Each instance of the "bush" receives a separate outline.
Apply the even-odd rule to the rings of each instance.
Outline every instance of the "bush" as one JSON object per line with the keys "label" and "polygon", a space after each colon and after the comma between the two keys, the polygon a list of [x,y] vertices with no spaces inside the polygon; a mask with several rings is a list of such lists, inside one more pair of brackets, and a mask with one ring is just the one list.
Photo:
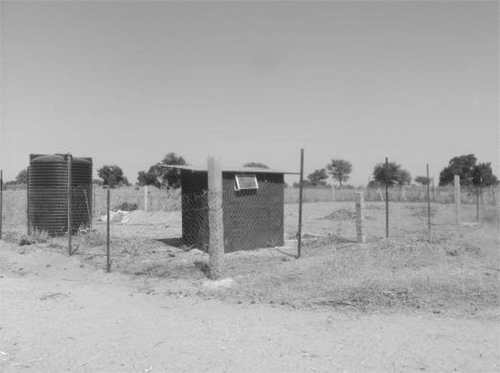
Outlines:
{"label": "bush", "polygon": [[138,207],[137,203],[130,203],[125,201],[119,205],[118,205],[117,209],[119,210],[126,211],[134,211],[138,209]]}

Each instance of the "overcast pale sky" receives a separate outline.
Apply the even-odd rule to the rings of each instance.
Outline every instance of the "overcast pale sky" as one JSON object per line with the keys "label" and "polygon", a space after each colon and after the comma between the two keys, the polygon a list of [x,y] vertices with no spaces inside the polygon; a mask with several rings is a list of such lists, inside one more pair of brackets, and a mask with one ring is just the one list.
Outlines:
{"label": "overcast pale sky", "polygon": [[384,161],[386,155],[415,176],[424,175],[427,162],[435,178],[453,156],[474,153],[481,162],[493,162],[494,173],[499,176],[499,1],[277,2],[58,1],[20,2],[1,1],[1,166],[5,180],[13,180],[21,169],[29,166],[29,153],[71,153],[75,156],[93,157],[95,170],[108,163],[120,166],[130,181],[135,183],[138,172],[161,160],[166,153],[174,151],[192,164],[206,164],[207,155],[220,155],[224,166],[239,166],[250,161],[267,163],[272,168],[299,171],[300,147],[305,149],[305,174],[324,167],[333,158],[345,159],[353,163],[352,184],[366,184],[375,164]]}

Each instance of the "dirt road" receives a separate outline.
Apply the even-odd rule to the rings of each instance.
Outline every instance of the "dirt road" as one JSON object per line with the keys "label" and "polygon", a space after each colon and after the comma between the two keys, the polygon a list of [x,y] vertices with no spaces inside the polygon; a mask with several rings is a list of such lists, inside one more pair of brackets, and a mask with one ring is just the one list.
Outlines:
{"label": "dirt road", "polygon": [[167,295],[161,281],[154,282],[113,273],[107,274],[81,264],[78,259],[65,257],[59,253],[30,247],[24,251],[11,244],[1,243],[1,331],[0,359],[2,372],[421,372],[496,372],[500,370],[498,317],[485,315],[474,319],[454,318],[449,316],[420,314],[347,314],[330,310],[295,310],[286,307],[251,304],[228,304],[215,300]]}

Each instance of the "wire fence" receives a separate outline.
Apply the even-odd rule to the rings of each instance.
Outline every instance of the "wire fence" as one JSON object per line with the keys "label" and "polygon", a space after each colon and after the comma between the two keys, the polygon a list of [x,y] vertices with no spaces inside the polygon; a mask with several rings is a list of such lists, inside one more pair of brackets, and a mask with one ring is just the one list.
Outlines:
{"label": "wire fence", "polygon": [[[60,236],[58,245],[68,245],[68,251],[78,252],[90,247],[100,250],[107,245],[108,220],[110,227],[111,263],[117,267],[130,265],[138,253],[173,246],[186,250],[197,249],[207,252],[209,233],[207,191],[191,192],[140,187],[119,188],[110,190],[95,186],[91,188],[72,188],[71,195],[72,215],[68,225],[67,193],[52,188],[33,190],[1,190],[3,232],[21,232],[25,235],[44,235],[43,230]],[[436,188],[430,191],[430,211],[427,205],[427,188],[389,188],[389,225],[386,226],[385,192],[377,189],[304,189],[302,239],[309,240],[333,239],[337,242],[357,242],[355,201],[356,192],[364,192],[367,241],[386,238],[386,230],[391,238],[415,234],[429,236],[429,217],[432,233],[444,232],[455,224],[454,188]],[[234,187],[223,189],[224,246],[227,252],[238,250],[281,246],[296,242],[298,230],[298,188],[285,187],[281,184],[269,182],[257,190],[234,191]],[[461,186],[460,222],[498,221],[499,208],[499,187],[467,188]],[[74,241],[68,240],[68,226],[73,228]],[[95,257],[105,257],[105,251],[100,251]]]}
{"label": "wire fence", "polygon": [[[182,222],[181,217],[182,210],[190,211],[189,205],[198,206],[203,204],[197,200],[205,198],[199,195],[183,195],[181,189],[171,190],[158,189],[153,187],[123,187],[111,190],[111,201],[112,221],[135,224],[148,224],[161,216],[157,213],[166,213],[166,221],[179,228]],[[320,203],[330,203],[332,207],[344,208],[342,203],[354,202],[356,193],[362,191],[366,202],[373,205],[367,208],[379,210],[381,215],[385,214],[385,191],[378,189],[347,189],[341,190],[304,188],[303,203],[312,207],[305,211],[316,209],[321,211]],[[480,189],[461,186],[461,209],[465,210],[462,216],[464,221],[475,221],[479,217],[499,207],[499,186]],[[90,188],[74,188],[72,200],[77,212],[76,221],[86,220],[90,214],[91,225],[102,221],[106,213],[106,189],[98,186]],[[249,205],[237,205],[236,201],[226,202],[226,209],[244,209],[249,214],[270,213],[282,204],[285,204],[285,211],[297,209],[299,188],[284,187],[283,199],[272,200],[268,195],[261,199],[262,190],[252,198],[249,194],[245,200]],[[28,197],[26,189],[2,189],[2,224],[5,229],[29,224],[28,217]],[[409,210],[414,215],[426,207],[427,198],[425,188],[409,188],[405,190],[397,188],[389,188],[390,209],[395,217],[399,216],[405,220],[403,211]],[[66,212],[64,190],[55,200],[53,187],[31,194],[31,199],[36,198],[40,201],[30,201],[43,209],[55,210],[63,216]],[[447,205],[454,206],[454,188],[439,188],[431,191],[430,198],[434,215],[445,208],[436,205]],[[133,213],[143,216],[135,218]],[[223,201],[229,201],[226,194]]]}

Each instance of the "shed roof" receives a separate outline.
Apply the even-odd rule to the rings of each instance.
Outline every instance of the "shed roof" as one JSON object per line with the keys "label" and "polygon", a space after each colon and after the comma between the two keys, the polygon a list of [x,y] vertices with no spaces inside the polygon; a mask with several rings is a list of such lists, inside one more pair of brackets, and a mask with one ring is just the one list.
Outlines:
{"label": "shed roof", "polygon": [[[297,172],[270,169],[254,167],[222,167],[222,172],[247,173],[263,173],[286,174],[293,174],[298,175],[301,173]],[[174,168],[188,170],[195,172],[207,172],[207,166],[189,165],[160,165],[163,167],[170,168]]]}

